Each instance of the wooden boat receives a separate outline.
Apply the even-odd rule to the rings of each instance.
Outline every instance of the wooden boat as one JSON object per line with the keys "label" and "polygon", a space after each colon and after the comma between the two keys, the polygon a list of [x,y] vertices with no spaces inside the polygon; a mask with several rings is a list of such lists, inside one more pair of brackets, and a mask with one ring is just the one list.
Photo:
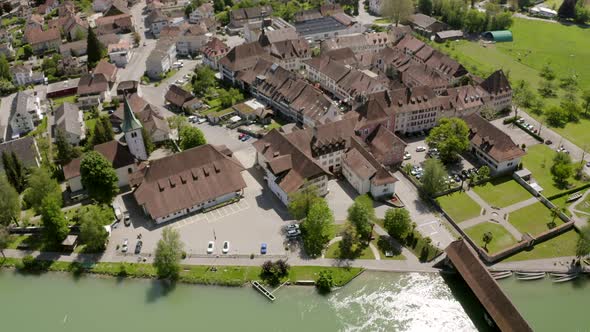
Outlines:
{"label": "wooden boat", "polygon": [[527,281],[532,280],[536,280],[543,279],[545,277],[544,273],[543,275],[539,275],[525,276],[517,276],[516,278],[519,280]]}
{"label": "wooden boat", "polygon": [[513,275],[514,274],[510,271],[501,271],[497,272],[492,272],[492,275],[495,280],[499,280],[502,279],[507,278]]}
{"label": "wooden boat", "polygon": [[542,279],[545,277],[545,273],[543,272],[536,272],[532,273],[524,272],[516,272],[516,278],[519,280],[535,280]]}
{"label": "wooden boat", "polygon": [[553,279],[553,282],[558,283],[570,281],[577,278],[578,276],[578,274],[575,274],[571,275],[558,278]]}
{"label": "wooden boat", "polygon": [[575,193],[568,197],[567,201],[565,202],[569,202],[574,201],[580,198],[580,197],[584,194],[580,192],[576,193]]}

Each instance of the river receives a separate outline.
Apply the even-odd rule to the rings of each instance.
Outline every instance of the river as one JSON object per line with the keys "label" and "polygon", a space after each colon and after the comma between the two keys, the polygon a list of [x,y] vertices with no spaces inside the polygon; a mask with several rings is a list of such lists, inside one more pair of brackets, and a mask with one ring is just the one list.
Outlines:
{"label": "river", "polygon": [[[155,280],[125,280],[90,277],[75,278],[69,275],[49,273],[39,276],[21,275],[13,271],[0,271],[0,311],[4,328],[11,331],[159,331],[306,331],[472,331],[485,328],[478,304],[460,282],[433,274],[365,273],[345,287],[327,296],[319,296],[313,287],[285,287],[277,291],[275,303],[270,303],[249,287],[235,288],[178,284],[172,289]],[[562,314],[566,307],[576,309],[566,315],[566,326],[581,330],[580,318],[587,319],[589,287],[572,285],[561,288],[543,287],[543,292],[538,292],[534,282],[524,283],[509,280],[501,282],[522,309],[526,318],[535,317],[535,323],[530,323],[538,330],[555,331],[559,321],[546,313]],[[565,295],[572,296],[571,301],[579,305],[578,309],[564,300]],[[546,288],[551,291],[545,295]]]}

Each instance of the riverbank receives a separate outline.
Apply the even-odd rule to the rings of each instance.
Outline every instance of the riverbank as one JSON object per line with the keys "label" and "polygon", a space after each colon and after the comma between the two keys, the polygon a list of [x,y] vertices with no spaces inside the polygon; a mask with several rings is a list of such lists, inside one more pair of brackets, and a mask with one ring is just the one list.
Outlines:
{"label": "riverbank", "polygon": [[[44,260],[35,260],[8,257],[0,260],[0,268],[13,268],[25,273],[41,274],[47,272],[66,272],[78,276],[85,274],[92,274],[108,276],[118,278],[132,278],[157,279],[156,271],[152,264],[119,262],[71,262]],[[261,267],[257,266],[196,266],[182,265],[178,281],[180,283],[239,287],[253,280],[260,280]],[[327,270],[332,272],[335,287],[344,286],[362,272],[363,268],[348,267],[298,266],[294,266],[290,268],[288,276],[282,281],[316,280],[320,271]]]}

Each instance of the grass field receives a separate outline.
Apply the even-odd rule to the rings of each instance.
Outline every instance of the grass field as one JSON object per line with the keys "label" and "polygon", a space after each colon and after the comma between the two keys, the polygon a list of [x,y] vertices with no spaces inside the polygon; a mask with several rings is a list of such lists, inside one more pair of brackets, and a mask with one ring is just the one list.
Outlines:
{"label": "grass field", "polygon": [[[547,197],[558,193],[567,189],[565,188],[558,188],[555,183],[551,174],[550,169],[556,152],[547,146],[542,144],[538,144],[527,149],[527,154],[522,158],[523,166],[531,171],[533,177],[540,186],[543,187],[543,195]],[[568,181],[571,187],[576,187],[582,185],[583,182],[576,180],[572,177]]]}
{"label": "grass field", "polygon": [[484,248],[483,236],[484,233],[489,232],[493,233],[493,238],[488,247],[488,252],[492,254],[500,251],[509,247],[513,245],[517,242],[515,238],[501,225],[490,222],[486,222],[475,225],[469,228],[465,229],[465,231],[469,237],[481,247]]}
{"label": "grass field", "polygon": [[448,195],[437,197],[437,201],[445,211],[448,214],[457,222],[465,221],[471,219],[480,215],[482,208],[465,193],[463,192],[455,192]]}
{"label": "grass field", "polygon": [[[544,65],[549,62],[556,73],[558,79],[575,72],[579,78],[579,85],[582,90],[590,88],[590,67],[587,62],[590,57],[590,47],[580,47],[590,40],[590,29],[584,29],[574,25],[568,26],[556,23],[514,18],[514,25],[510,28],[514,37],[514,42],[491,44],[481,44],[476,42],[460,41],[435,46],[459,61],[470,71],[481,76],[486,76],[497,69],[503,69],[513,83],[522,80],[528,81],[535,92],[541,81],[538,73]],[[583,119],[578,123],[569,124],[564,128],[553,128],[559,133],[579,146],[583,146],[584,142],[590,141],[590,120]],[[548,105],[557,104],[561,98],[543,99],[544,104]],[[558,95],[562,97],[565,91],[558,89]]]}
{"label": "grass field", "polygon": [[[389,236],[375,236],[374,234],[374,238],[371,242],[378,250],[380,254],[380,260],[405,260],[406,258],[401,252],[401,251],[394,248],[390,241]],[[386,257],[386,251],[391,251],[394,255],[390,257]]]}
{"label": "grass field", "polygon": [[582,211],[588,213],[590,213],[590,195],[588,195],[583,201],[577,204],[576,209],[577,210]]}
{"label": "grass field", "polygon": [[533,204],[510,213],[508,221],[518,229],[522,233],[528,232],[532,235],[537,235],[550,229],[548,224],[554,221],[559,226],[563,221],[557,217],[553,218],[551,211],[546,206],[539,202]]}
{"label": "grass field", "polygon": [[491,206],[503,208],[525,200],[532,197],[530,193],[514,180],[511,178],[502,177],[504,178],[498,178],[473,188],[474,191]]}
{"label": "grass field", "polygon": [[376,259],[372,251],[369,246],[364,247],[358,254],[353,257],[346,257],[341,255],[339,246],[340,242],[335,242],[327,248],[325,254],[325,258],[338,259]]}
{"label": "grass field", "polygon": [[515,261],[550,258],[569,256],[575,256],[576,246],[579,236],[576,232],[572,230],[558,236],[554,238],[536,245],[529,251],[523,251],[505,260],[506,262],[511,261]]}

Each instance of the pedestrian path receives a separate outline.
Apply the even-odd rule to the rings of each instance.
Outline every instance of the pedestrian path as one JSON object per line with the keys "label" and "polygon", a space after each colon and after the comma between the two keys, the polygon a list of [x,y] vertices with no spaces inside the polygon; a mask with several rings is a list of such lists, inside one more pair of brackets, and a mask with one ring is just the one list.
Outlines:
{"label": "pedestrian path", "polygon": [[[522,234],[514,226],[504,219],[508,214],[507,208],[493,208],[474,191],[473,190],[469,190],[465,193],[485,210],[487,213],[463,222],[459,223],[459,227],[464,230],[468,228],[484,222],[495,222],[503,226],[514,238],[518,240],[522,239]],[[507,207],[515,210],[535,203],[539,201],[533,197],[534,202],[529,199],[515,204],[514,205]]]}

